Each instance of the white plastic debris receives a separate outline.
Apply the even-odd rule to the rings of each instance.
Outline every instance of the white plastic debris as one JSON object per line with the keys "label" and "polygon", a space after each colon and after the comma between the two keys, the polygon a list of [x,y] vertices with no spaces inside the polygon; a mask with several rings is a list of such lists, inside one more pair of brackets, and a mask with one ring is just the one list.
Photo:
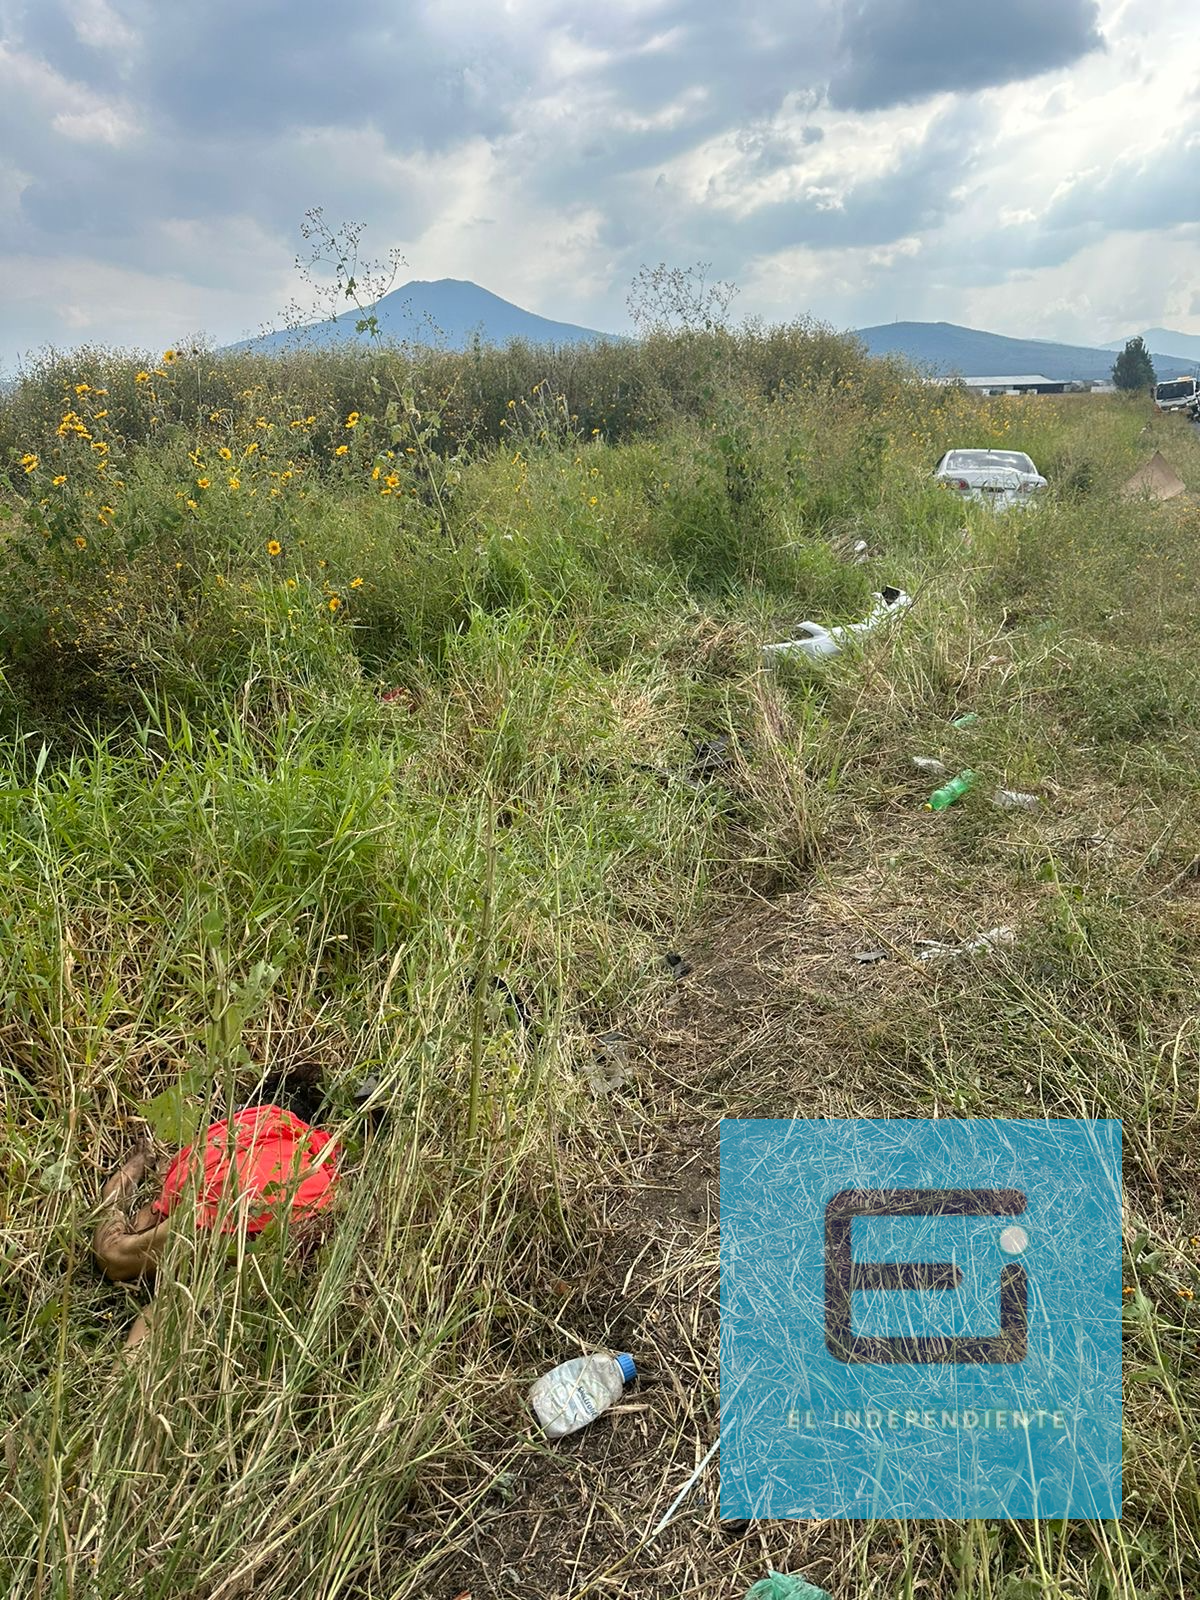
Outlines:
{"label": "white plastic debris", "polygon": [[1008,790],[1001,788],[996,791],[993,797],[993,803],[999,807],[1009,809],[1023,809],[1031,811],[1036,810],[1040,804],[1040,800],[1037,795],[1016,791]]}
{"label": "white plastic debris", "polygon": [[911,756],[911,765],[919,772],[928,776],[937,776],[944,775],[948,769],[943,762],[935,758],[919,756]]}
{"label": "white plastic debris", "polygon": [[951,944],[934,941],[918,941],[920,947],[917,959],[923,961],[987,951],[992,952],[1015,942],[1015,929],[1001,925],[974,938]]}
{"label": "white plastic debris", "polygon": [[828,628],[807,620],[800,624],[793,638],[763,647],[763,655],[768,662],[774,657],[801,653],[813,660],[838,655],[845,639],[870,632],[881,622],[911,605],[911,598],[902,590],[890,588],[874,596],[875,604],[867,616],[859,622]]}

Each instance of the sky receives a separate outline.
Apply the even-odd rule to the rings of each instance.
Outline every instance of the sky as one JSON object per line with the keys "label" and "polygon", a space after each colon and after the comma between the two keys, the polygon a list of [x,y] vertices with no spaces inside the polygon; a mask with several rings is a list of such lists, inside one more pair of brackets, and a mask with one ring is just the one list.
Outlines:
{"label": "sky", "polygon": [[738,285],[732,315],[776,322],[807,315],[840,328],[903,320],[943,320],[1012,335],[1097,344],[1157,325],[1200,335],[1200,36],[1194,0],[767,0],[736,8],[724,0],[615,0],[589,9],[563,0],[361,0],[344,11],[320,0],[0,0],[0,372],[39,348],[96,344],[152,351],[203,334],[221,344],[279,324],[287,306],[309,293],[295,266],[305,212],[318,206],[331,226],[359,222],[367,256],[404,255],[397,279],[467,278],[535,313],[611,332],[629,331],[627,296],[640,266],[708,264],[708,276]]}

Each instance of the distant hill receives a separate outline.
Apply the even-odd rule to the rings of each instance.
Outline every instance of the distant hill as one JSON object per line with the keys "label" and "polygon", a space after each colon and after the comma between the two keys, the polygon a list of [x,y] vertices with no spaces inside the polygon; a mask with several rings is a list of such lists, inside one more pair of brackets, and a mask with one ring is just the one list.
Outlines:
{"label": "distant hill", "polygon": [[[1114,356],[1111,349],[1073,346],[1038,340],[1016,339],[947,323],[900,322],[855,330],[872,355],[899,354],[932,373],[965,376],[994,376],[1038,373],[1055,380],[1094,381],[1110,379]],[[1157,376],[1161,377],[1192,373],[1200,377],[1200,358],[1151,352]]]}
{"label": "distant hill", "polygon": [[[538,345],[561,345],[617,339],[609,335],[572,324],[554,321],[524,310],[471,282],[449,278],[431,281],[414,280],[385,295],[373,308],[384,340],[458,350],[469,348],[476,332],[485,345],[503,345],[517,338]],[[285,329],[239,342],[230,349],[279,350],[289,348],[363,343],[370,335],[355,333],[357,314],[352,307],[333,322],[325,321],[294,330]]]}
{"label": "distant hill", "polygon": [[[1193,362],[1200,361],[1200,335],[1189,335],[1161,328],[1152,328],[1144,332],[1142,336],[1148,348],[1174,351],[1176,356],[1185,358]],[[1106,350],[1121,351],[1128,340],[1122,339],[1103,345]]]}

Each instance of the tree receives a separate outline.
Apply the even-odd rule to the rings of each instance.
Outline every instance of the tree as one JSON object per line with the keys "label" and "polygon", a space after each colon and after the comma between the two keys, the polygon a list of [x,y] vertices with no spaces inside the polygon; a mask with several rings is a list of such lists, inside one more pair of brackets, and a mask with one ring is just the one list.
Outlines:
{"label": "tree", "polygon": [[1118,356],[1112,368],[1112,380],[1117,389],[1127,391],[1141,390],[1153,385],[1157,381],[1150,355],[1141,336],[1129,339],[1123,350]]}

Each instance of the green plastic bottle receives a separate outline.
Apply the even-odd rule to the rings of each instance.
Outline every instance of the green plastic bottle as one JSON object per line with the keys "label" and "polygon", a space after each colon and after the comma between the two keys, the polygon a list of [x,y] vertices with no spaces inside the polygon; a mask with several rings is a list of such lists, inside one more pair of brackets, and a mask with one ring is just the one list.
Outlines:
{"label": "green plastic bottle", "polygon": [[961,715],[953,719],[951,725],[957,729],[963,730],[977,725],[980,719],[978,713],[970,712]]}
{"label": "green plastic bottle", "polygon": [[972,787],[976,779],[976,773],[970,769],[965,769],[944,785],[934,791],[926,805],[926,809],[932,811],[940,811],[954,803]]}

